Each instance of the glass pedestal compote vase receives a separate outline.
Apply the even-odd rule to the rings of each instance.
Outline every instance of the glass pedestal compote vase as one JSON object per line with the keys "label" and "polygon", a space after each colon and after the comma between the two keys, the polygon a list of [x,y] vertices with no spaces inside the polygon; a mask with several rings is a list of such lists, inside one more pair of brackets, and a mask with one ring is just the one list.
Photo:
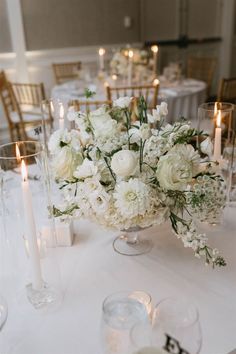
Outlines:
{"label": "glass pedestal compote vase", "polygon": [[153,245],[152,241],[146,238],[145,237],[142,233],[142,231],[150,227],[142,228],[139,226],[135,226],[125,230],[121,230],[122,232],[113,242],[113,247],[116,252],[120,254],[130,256],[134,256],[141,255],[147,253],[152,249]]}

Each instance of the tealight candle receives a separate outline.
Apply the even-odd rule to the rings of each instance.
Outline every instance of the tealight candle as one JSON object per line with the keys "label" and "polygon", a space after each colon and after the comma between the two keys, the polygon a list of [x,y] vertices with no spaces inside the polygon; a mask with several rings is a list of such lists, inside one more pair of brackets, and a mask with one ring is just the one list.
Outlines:
{"label": "tealight candle", "polygon": [[155,75],[157,72],[157,59],[158,47],[157,45],[153,45],[152,47],[151,45],[151,49],[153,53],[153,69]]}
{"label": "tealight candle", "polygon": [[31,192],[29,187],[27,171],[26,164],[23,158],[21,162],[22,186],[22,191],[24,212],[25,224],[25,232],[28,243],[29,258],[31,265],[32,286],[34,290],[41,290],[43,283],[42,279],[40,262],[40,258],[37,240],[37,236],[35,222],[32,205],[32,199]]}
{"label": "tealight candle", "polygon": [[104,69],[104,60],[105,50],[104,48],[100,48],[98,52],[99,54],[100,70],[103,71]]}

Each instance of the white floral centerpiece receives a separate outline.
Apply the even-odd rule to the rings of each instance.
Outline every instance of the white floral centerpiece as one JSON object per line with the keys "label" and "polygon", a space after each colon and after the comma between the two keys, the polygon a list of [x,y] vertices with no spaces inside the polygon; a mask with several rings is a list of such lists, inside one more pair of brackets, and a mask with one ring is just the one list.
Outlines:
{"label": "white floral centerpiece", "polygon": [[[104,106],[87,114],[80,112],[69,111],[67,119],[76,121],[77,130],[59,130],[53,133],[50,139],[49,145],[55,177],[59,183],[64,197],[62,204],[54,207],[54,215],[58,217],[89,218],[109,228],[124,229],[135,227],[145,228],[154,225],[158,225],[168,220],[170,221],[174,232],[183,242],[185,247],[192,247],[196,257],[204,256],[206,264],[222,266],[226,264],[223,258],[219,255],[217,250],[208,246],[206,235],[197,232],[194,222],[195,218],[204,220],[225,206],[224,180],[214,171],[214,163],[201,162],[200,151],[194,148],[192,141],[198,134],[197,130],[191,128],[187,121],[182,120],[171,125],[165,123],[165,117],[168,113],[167,104],[163,102],[153,110],[152,114],[148,114],[145,100],[141,97],[138,101],[136,112],[137,121],[132,121],[131,98],[123,97],[114,102],[113,108]],[[201,145],[203,154],[211,154],[211,143],[207,137]]]}
{"label": "white floral centerpiece", "polygon": [[128,72],[129,60],[128,54],[129,50],[132,50],[133,54],[133,56],[132,61],[135,66],[136,70],[139,72],[145,70],[147,70],[147,67],[149,63],[149,52],[144,49],[132,48],[126,49],[128,48],[123,48],[115,52],[110,62],[110,66],[112,74],[116,74],[122,76],[126,76]]}

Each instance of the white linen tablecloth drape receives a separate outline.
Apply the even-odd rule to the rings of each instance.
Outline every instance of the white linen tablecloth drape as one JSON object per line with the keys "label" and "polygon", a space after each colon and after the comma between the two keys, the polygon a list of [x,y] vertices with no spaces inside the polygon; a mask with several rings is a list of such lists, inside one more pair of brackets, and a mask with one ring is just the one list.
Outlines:
{"label": "white linen tablecloth drape", "polygon": [[[217,227],[204,226],[209,236],[211,244],[221,250],[227,261],[227,267],[215,270],[204,266],[203,262],[193,257],[192,251],[183,247],[182,243],[172,233],[168,224],[146,230],[147,236],[153,239],[154,247],[149,254],[133,257],[122,256],[113,251],[112,242],[116,233],[107,231],[85,220],[75,222],[76,238],[73,247],[56,249],[64,292],[64,300],[61,307],[52,312],[42,312],[33,309],[27,301],[17,302],[17,292],[7,289],[7,283],[10,287],[11,280],[0,277],[0,293],[6,297],[9,305],[9,316],[6,324],[0,335],[0,347],[1,353],[8,354],[102,354],[99,334],[102,302],[106,296],[116,291],[129,290],[143,290],[151,294],[154,305],[162,299],[171,296],[185,296],[199,308],[203,337],[203,346],[200,354],[226,354],[236,348],[236,286],[235,281],[236,259],[235,255],[236,247],[236,221],[234,208],[226,208],[223,224]],[[20,278],[20,271],[15,268],[15,277]]]}
{"label": "white linen tablecloth drape", "polygon": [[[161,83],[158,98],[158,102],[165,101],[168,103],[168,111],[167,122],[173,122],[182,116],[188,119],[193,120],[197,118],[197,110],[199,105],[205,101],[206,95],[206,83],[204,82],[192,79],[185,79],[177,83]],[[87,84],[81,80],[73,81],[67,82],[61,85],[54,86],[51,93],[52,98],[59,98],[67,101],[76,99],[80,100],[84,100],[84,90],[88,86],[91,90],[97,92],[93,99],[98,100],[106,100],[106,94],[104,86],[96,81],[95,79],[94,84]]]}

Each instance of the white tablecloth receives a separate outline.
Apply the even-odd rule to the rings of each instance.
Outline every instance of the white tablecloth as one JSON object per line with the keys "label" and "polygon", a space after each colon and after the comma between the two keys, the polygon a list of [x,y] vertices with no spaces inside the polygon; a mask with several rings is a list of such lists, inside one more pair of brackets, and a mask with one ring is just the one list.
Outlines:
{"label": "white tablecloth", "polygon": [[[204,265],[202,261],[194,258],[191,250],[184,248],[181,242],[172,233],[168,224],[146,230],[147,236],[153,239],[154,247],[149,254],[133,257],[122,256],[114,252],[111,245],[116,233],[107,231],[84,220],[76,223],[76,236],[74,246],[66,248],[57,248],[56,252],[58,256],[61,275],[61,283],[64,290],[64,299],[61,307],[53,312],[41,312],[32,308],[27,300],[19,302],[18,293],[7,288],[8,280],[0,277],[0,291],[7,299],[9,307],[9,316],[7,322],[0,335],[1,354],[102,354],[99,334],[102,302],[107,295],[122,290],[143,290],[151,294],[154,305],[165,297],[174,296],[185,296],[198,307],[203,335],[203,346],[200,354],[226,354],[236,348],[236,286],[235,281],[236,259],[235,255],[236,247],[236,226],[235,209],[227,207],[223,224],[219,227],[212,227],[204,226],[209,236],[211,244],[221,250],[227,261],[227,267],[214,270]],[[20,269],[15,269],[15,277],[20,279]]]}
{"label": "white tablecloth", "polygon": [[[159,102],[164,101],[168,102],[168,109],[169,113],[167,119],[170,123],[182,116],[188,119],[196,119],[198,106],[205,101],[206,95],[206,84],[201,81],[190,79],[185,79],[180,82],[171,83],[163,82],[160,83],[160,88],[158,98]],[[84,89],[88,86],[92,91],[96,91],[95,100],[106,100],[106,95],[104,87],[95,80],[93,84],[87,85],[81,80],[79,81],[73,81],[58,85],[53,88],[51,94],[52,98],[60,98],[66,100],[78,99],[83,100],[84,98]]]}

